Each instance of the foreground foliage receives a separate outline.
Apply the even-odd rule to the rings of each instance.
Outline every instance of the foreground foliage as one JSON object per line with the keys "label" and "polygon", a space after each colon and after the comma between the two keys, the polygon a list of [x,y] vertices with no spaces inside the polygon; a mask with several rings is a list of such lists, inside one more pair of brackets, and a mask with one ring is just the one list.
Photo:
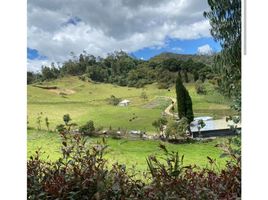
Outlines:
{"label": "foreground foliage", "polygon": [[240,157],[236,151],[231,151],[231,147],[227,148],[230,151],[225,151],[225,155],[231,155],[232,159],[226,163],[226,169],[219,171],[215,170],[214,160],[208,157],[211,167],[203,169],[199,169],[195,166],[183,166],[183,157],[180,158],[177,152],[169,152],[163,144],[159,146],[165,153],[166,157],[162,160],[153,156],[148,157],[147,160],[149,171],[144,173],[145,176],[143,180],[138,180],[134,178],[135,170],[127,169],[126,165],[121,165],[117,163],[109,167],[106,159],[102,157],[107,146],[104,139],[101,144],[89,147],[87,147],[85,138],[78,135],[61,134],[62,140],[62,155],[56,162],[45,161],[40,159],[41,152],[37,150],[35,156],[31,157],[27,164],[27,185],[28,199],[178,199],[182,198],[189,199],[234,199],[241,196],[241,174]]}

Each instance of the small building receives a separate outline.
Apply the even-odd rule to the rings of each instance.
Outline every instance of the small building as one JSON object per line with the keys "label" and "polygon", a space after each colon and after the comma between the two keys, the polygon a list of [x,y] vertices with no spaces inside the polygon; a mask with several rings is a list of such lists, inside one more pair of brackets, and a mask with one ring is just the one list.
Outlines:
{"label": "small building", "polygon": [[130,101],[126,99],[124,100],[120,102],[119,102],[118,106],[128,106],[130,102]]}
{"label": "small building", "polygon": [[129,133],[133,135],[137,135],[141,134],[141,131],[137,130],[139,131],[135,130],[131,130]]}
{"label": "small building", "polygon": [[[199,132],[199,128],[200,128],[200,132],[202,137],[213,137],[222,136],[237,135],[237,131],[230,127],[232,127],[236,126],[237,130],[241,130],[241,124],[234,124],[234,122],[230,121],[226,121],[226,119],[225,118],[219,119],[214,120],[212,117],[205,116],[203,117],[197,117],[193,119],[195,120],[191,123],[190,127],[194,138],[199,137],[200,137]],[[205,124],[206,125],[202,128],[200,127],[199,126],[198,121],[202,119]]]}

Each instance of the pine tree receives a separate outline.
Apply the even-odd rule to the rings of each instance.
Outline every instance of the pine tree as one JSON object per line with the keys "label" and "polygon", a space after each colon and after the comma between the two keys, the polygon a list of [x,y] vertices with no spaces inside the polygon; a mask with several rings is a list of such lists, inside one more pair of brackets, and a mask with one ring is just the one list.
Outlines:
{"label": "pine tree", "polygon": [[194,118],[192,107],[192,101],[190,96],[187,90],[184,86],[181,79],[180,75],[178,75],[176,82],[176,89],[177,101],[178,115],[181,120],[184,116],[185,117],[188,119],[188,123],[192,122]]}

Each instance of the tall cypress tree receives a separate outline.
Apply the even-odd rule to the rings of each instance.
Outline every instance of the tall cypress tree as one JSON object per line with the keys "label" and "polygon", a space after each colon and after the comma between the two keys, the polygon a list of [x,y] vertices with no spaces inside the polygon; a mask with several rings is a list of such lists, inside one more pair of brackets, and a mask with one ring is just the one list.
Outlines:
{"label": "tall cypress tree", "polygon": [[189,93],[185,87],[184,86],[185,92],[185,98],[186,98],[185,102],[186,106],[185,105],[186,109],[186,113],[185,117],[188,119],[188,123],[190,123],[194,120],[194,116],[192,106],[192,101],[190,96]]}
{"label": "tall cypress tree", "polygon": [[180,75],[178,75],[176,82],[176,89],[177,101],[178,115],[181,120],[182,117],[186,117],[188,119],[188,123],[192,122],[194,118],[192,107],[192,101],[190,96],[187,90],[184,86],[181,79]]}
{"label": "tall cypress tree", "polygon": [[179,74],[176,81],[176,89],[177,103],[178,115],[180,119],[182,118],[184,113],[185,113],[185,104],[183,103],[185,98],[184,97],[184,90],[183,86],[184,87],[181,79],[180,74]]}

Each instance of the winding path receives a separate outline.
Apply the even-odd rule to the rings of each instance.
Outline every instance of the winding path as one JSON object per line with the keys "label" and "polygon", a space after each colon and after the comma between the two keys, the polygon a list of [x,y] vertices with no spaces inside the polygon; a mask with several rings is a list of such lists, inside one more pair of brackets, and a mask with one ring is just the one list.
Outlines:
{"label": "winding path", "polygon": [[176,103],[176,99],[171,97],[166,97],[172,100],[172,103],[164,110],[165,114],[166,114],[172,117],[177,117],[177,114],[171,112],[172,105],[173,107]]}
{"label": "winding path", "polygon": [[[234,123],[230,121],[228,122],[226,121],[226,117],[221,117],[223,118],[219,119],[214,120],[216,119],[208,120],[213,123],[213,128],[216,129],[228,129],[230,125],[234,125]],[[170,116],[173,117],[178,117],[178,114],[176,113],[171,112],[171,108],[176,104],[176,99],[171,97],[165,97],[171,99],[173,103],[172,103],[164,110],[165,114]],[[241,123],[240,123],[236,125],[239,126],[237,127],[241,128]],[[205,123],[209,123],[207,122],[205,121]]]}

